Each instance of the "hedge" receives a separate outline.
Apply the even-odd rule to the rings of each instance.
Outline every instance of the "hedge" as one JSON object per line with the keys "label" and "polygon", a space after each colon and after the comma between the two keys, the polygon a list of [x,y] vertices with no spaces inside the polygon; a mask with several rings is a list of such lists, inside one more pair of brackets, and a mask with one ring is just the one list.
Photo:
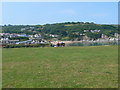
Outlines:
{"label": "hedge", "polygon": [[20,48],[25,47],[23,48],[32,47],[42,47],[49,46],[49,44],[25,44],[27,45],[23,44],[6,44],[8,45],[4,45],[3,48]]}

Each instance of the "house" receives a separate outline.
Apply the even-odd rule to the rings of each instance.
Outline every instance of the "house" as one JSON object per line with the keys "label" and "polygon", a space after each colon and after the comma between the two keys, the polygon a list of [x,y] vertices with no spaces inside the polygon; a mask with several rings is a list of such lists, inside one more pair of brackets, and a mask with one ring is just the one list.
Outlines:
{"label": "house", "polygon": [[120,38],[120,34],[116,33],[114,34],[115,38]]}
{"label": "house", "polygon": [[101,38],[104,39],[108,38],[108,36],[107,36],[103,34],[102,33]]}
{"label": "house", "polygon": [[10,40],[7,38],[1,38],[0,43],[5,44],[17,44],[15,43],[20,41],[18,40]]}
{"label": "house", "polygon": [[58,35],[49,34],[49,36],[54,37],[54,38],[60,36]]}
{"label": "house", "polygon": [[102,31],[100,30],[84,30],[84,32],[89,32],[96,33]]}

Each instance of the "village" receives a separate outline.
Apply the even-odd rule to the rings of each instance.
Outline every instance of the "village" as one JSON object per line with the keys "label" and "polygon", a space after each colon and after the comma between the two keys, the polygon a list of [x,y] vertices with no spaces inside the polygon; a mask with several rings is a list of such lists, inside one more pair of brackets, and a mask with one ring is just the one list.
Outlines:
{"label": "village", "polygon": [[[118,42],[116,41],[120,40],[120,35],[117,33],[114,34],[114,37],[109,37],[103,34],[102,34],[101,38],[100,38],[96,40],[91,39],[87,36],[84,34],[79,34],[83,36],[82,39],[82,40],[67,41],[53,40],[45,40],[43,36],[41,34],[29,35],[23,34],[11,33],[13,34],[9,33],[0,33],[0,41],[1,45],[9,45],[7,44],[12,45],[10,44],[14,45],[23,44],[25,45],[30,44],[50,44],[50,46],[55,47],[60,46],[59,44],[65,43],[61,46],[65,46],[65,44],[67,45],[71,43],[84,42]],[[21,41],[17,39],[12,40],[12,38],[18,38],[16,37],[23,38],[27,38],[27,40],[23,40]],[[57,35],[49,34],[45,34],[51,36],[52,38],[56,38],[59,36]],[[99,30],[91,30],[92,33],[101,31]],[[84,30],[84,32],[88,32],[90,30]]]}

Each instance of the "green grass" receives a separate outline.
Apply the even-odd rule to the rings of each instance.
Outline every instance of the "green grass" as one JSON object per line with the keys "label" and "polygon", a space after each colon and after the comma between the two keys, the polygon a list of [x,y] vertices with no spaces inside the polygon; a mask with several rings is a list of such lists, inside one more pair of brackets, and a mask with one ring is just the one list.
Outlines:
{"label": "green grass", "polygon": [[3,49],[3,88],[117,88],[118,84],[118,50],[117,46],[90,46],[88,47],[59,47],[53,48],[55,47],[35,48],[21,48],[7,49]]}

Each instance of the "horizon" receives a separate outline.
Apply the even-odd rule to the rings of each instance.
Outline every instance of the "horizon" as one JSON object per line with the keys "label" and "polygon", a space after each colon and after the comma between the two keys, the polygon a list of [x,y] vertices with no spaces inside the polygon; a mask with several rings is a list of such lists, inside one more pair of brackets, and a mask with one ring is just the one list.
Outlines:
{"label": "horizon", "polygon": [[118,24],[118,3],[116,2],[3,2],[2,5],[2,15],[3,19],[2,21],[2,25],[10,24],[11,25],[41,25],[57,23],[70,22],[93,22],[96,24]]}
{"label": "horizon", "polygon": [[[52,24],[56,24],[67,23],[65,22],[58,22],[56,23],[52,23],[40,24],[9,24],[0,25],[1,26],[5,26],[6,25],[6,26],[10,25],[14,26],[15,25],[41,25]],[[101,25],[119,25],[117,24],[106,24],[102,23],[104,24],[100,24]],[[99,23],[92,22],[95,24],[99,24]],[[73,22],[72,20],[71,22]],[[90,21],[89,23],[91,23]],[[79,21],[78,20],[78,22],[79,22]],[[81,20],[81,22],[82,22],[82,21]],[[85,23],[85,22],[84,21],[84,23]]]}

